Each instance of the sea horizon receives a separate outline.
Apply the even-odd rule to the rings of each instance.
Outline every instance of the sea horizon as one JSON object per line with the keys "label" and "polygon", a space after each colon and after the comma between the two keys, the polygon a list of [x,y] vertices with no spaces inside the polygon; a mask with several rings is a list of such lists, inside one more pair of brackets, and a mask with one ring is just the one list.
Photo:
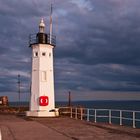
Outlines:
{"label": "sea horizon", "polygon": [[[82,100],[78,101],[71,101],[71,106],[75,106],[79,107],[100,109],[112,109],[127,110],[139,110],[140,112],[140,101],[138,100]],[[29,101],[21,101],[19,102],[15,101],[13,102],[9,102],[9,105],[12,106],[29,106]],[[68,101],[56,101],[55,103],[57,108],[58,107],[68,106]]]}

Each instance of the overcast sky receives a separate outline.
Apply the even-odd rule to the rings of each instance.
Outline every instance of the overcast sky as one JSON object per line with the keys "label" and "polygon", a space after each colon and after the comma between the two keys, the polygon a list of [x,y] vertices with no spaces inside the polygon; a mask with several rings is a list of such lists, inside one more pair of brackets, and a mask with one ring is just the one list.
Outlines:
{"label": "overcast sky", "polygon": [[[54,51],[55,87],[56,100],[67,100],[68,91],[71,91],[73,100],[108,100],[112,99],[123,100],[127,99],[130,100],[140,100],[140,0],[52,0],[54,4],[53,18],[54,28],[54,33],[57,37],[57,45]],[[29,34],[38,32],[38,25],[42,17],[44,18],[46,25],[46,31],[49,31],[50,0],[0,0],[0,96],[5,95],[9,97],[10,101],[14,101],[18,100],[17,75],[21,74],[21,94],[22,100],[28,100],[29,98],[30,77],[31,67],[31,50],[28,46],[28,38]]]}

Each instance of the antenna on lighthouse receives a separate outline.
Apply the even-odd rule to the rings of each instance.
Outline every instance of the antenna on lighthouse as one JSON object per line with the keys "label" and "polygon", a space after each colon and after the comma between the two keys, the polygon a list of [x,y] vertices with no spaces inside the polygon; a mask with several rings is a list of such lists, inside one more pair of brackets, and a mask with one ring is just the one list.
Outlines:
{"label": "antenna on lighthouse", "polygon": [[53,4],[51,2],[50,13],[50,44],[52,44],[52,38],[53,26],[52,16],[53,12]]}

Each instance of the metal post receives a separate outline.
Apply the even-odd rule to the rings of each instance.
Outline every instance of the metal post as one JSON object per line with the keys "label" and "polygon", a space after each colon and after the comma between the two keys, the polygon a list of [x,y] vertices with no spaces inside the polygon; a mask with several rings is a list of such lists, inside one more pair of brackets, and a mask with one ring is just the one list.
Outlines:
{"label": "metal post", "polygon": [[72,118],[72,114],[73,114],[72,110],[72,106],[70,109],[71,113],[70,118]]}
{"label": "metal post", "polygon": [[120,109],[120,125],[122,125],[122,111]]}
{"label": "metal post", "polygon": [[133,128],[136,128],[135,119],[135,111],[133,111]]}
{"label": "metal post", "polygon": [[111,110],[109,110],[109,124],[113,123],[111,121]]}
{"label": "metal post", "polygon": [[0,140],[2,140],[1,128],[0,131]]}
{"label": "metal post", "polygon": [[81,120],[83,120],[83,108],[81,108]]}
{"label": "metal post", "polygon": [[77,119],[77,108],[75,108],[75,119]]}
{"label": "metal post", "polygon": [[97,115],[97,110],[95,108],[95,118],[94,122],[96,123],[97,121],[97,117],[96,119]]}
{"label": "metal post", "polygon": [[51,7],[50,11],[51,9],[50,14],[50,44],[52,44],[52,38],[53,26],[52,16],[53,12],[53,5],[51,3]]}
{"label": "metal post", "polygon": [[71,104],[71,92],[69,90],[68,95],[68,105],[70,108]]}
{"label": "metal post", "polygon": [[89,121],[89,109],[87,109],[87,121]]}
{"label": "metal post", "polygon": [[20,78],[20,74],[18,74],[18,83],[17,81],[18,85],[18,93],[19,105],[20,107],[20,96],[21,92],[20,88],[21,84]]}

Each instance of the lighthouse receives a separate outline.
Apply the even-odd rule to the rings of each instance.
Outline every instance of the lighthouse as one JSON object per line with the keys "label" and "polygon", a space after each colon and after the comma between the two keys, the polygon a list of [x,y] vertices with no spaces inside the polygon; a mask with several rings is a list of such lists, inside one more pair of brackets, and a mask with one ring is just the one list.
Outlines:
{"label": "lighthouse", "polygon": [[30,34],[29,45],[32,50],[32,62],[31,81],[31,89],[30,102],[30,106],[29,111],[26,112],[27,117],[28,116],[39,117],[56,117],[54,116],[58,115],[58,111],[55,107],[54,87],[54,77],[53,58],[53,50],[56,44],[55,43],[55,36],[46,33],[45,30],[45,24],[43,19],[42,18],[39,24],[39,31],[37,34],[31,35]]}

